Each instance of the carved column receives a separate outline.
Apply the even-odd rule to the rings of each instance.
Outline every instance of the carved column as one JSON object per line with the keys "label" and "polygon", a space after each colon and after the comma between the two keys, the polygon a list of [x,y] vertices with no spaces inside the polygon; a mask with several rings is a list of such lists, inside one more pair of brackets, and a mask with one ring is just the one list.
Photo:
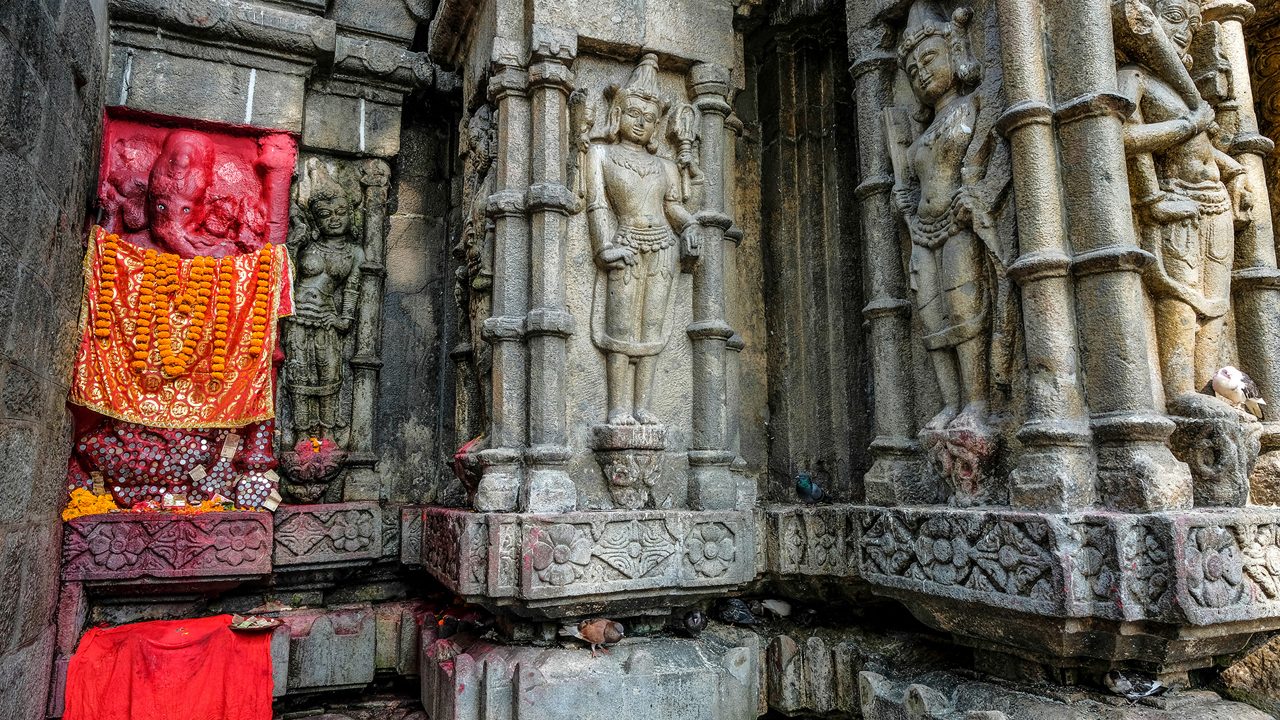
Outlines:
{"label": "carved column", "polygon": [[361,168],[360,184],[363,188],[365,260],[360,269],[361,275],[354,355],[350,361],[353,377],[352,408],[348,457],[351,475],[343,487],[344,500],[378,500],[381,494],[380,479],[374,469],[376,458],[374,451],[374,423],[379,371],[382,365],[381,351],[383,289],[386,275],[385,258],[385,239],[387,192],[390,170],[384,161],[377,159],[365,160]]}
{"label": "carved column", "polygon": [[889,200],[893,179],[881,111],[887,106],[897,64],[893,53],[879,47],[887,30],[871,19],[850,34],[850,49],[859,53],[852,64],[859,133],[859,184],[855,189],[865,250],[868,304],[862,309],[869,328],[873,386],[881,390],[874,394],[874,437],[870,447],[873,463],[865,478],[866,502],[875,505],[892,505],[907,502],[930,502],[935,498],[912,498],[904,494],[920,474],[919,451],[913,419],[913,404],[910,393],[892,393],[888,388],[911,387],[909,342],[911,302],[907,299],[907,280],[902,262],[897,223]]}
{"label": "carved column", "polygon": [[1191,507],[1191,476],[1186,466],[1174,458],[1166,443],[1175,425],[1160,413],[1161,402],[1151,350],[1153,344],[1144,310],[1147,301],[1140,270],[1154,259],[1136,245],[1121,125],[1133,106],[1117,92],[1110,6],[1102,0],[1046,4],[1054,96],[1061,99],[1056,110],[1069,235],[1074,253],[1072,268],[1077,277],[1077,305],[1087,378],[1087,389],[1098,456],[1099,491],[1105,504],[1123,510],[1150,511]]}
{"label": "carved column", "polygon": [[1027,369],[1027,417],[1017,436],[1024,448],[1010,481],[1011,504],[1018,508],[1065,511],[1090,506],[1095,500],[1091,438],[1077,358],[1073,287],[1069,272],[1071,262],[1058,187],[1059,170],[1054,143],[1052,110],[1048,104],[1047,67],[1041,36],[1043,20],[1040,0],[999,0],[1000,30],[1005,92],[1009,106],[1001,119],[1001,131],[1009,138],[1018,222],[1019,258],[1008,270],[1021,287]]}
{"label": "carved column", "polygon": [[736,505],[736,487],[729,469],[735,454],[729,449],[725,413],[727,398],[725,345],[734,332],[725,319],[725,256],[726,232],[732,223],[725,211],[726,133],[725,122],[731,110],[728,100],[730,89],[728,68],[708,63],[698,63],[691,68],[690,77],[694,106],[699,110],[702,123],[700,134],[702,166],[705,170],[705,202],[697,217],[702,229],[702,256],[693,273],[692,288],[693,319],[687,331],[693,346],[692,373],[693,378],[692,425],[689,454],[690,470],[689,502],[692,508],[701,510],[728,509]]}
{"label": "carved column", "polygon": [[523,337],[528,306],[529,226],[525,211],[525,194],[528,186],[530,109],[527,70],[519,64],[520,52],[501,45],[494,47],[488,91],[490,100],[496,107],[498,149],[495,162],[495,192],[489,197],[488,212],[494,223],[494,282],[492,290],[492,315],[483,322],[483,336],[493,347],[493,396],[488,448],[480,453],[483,470],[474,505],[480,511],[515,511],[521,483],[521,460],[526,443],[527,371]]}
{"label": "carved column", "polygon": [[528,196],[532,250],[531,255],[530,310],[525,324],[529,351],[529,448],[526,453],[527,471],[520,506],[530,512],[561,512],[573,510],[577,499],[575,486],[564,468],[571,456],[567,444],[565,389],[566,339],[574,332],[574,319],[566,310],[565,269],[565,241],[569,216],[575,209],[575,196],[565,185],[565,158],[568,153],[566,100],[572,88],[572,74],[568,66],[576,54],[575,33],[534,25],[530,85],[532,118],[530,184]]}
{"label": "carved column", "polygon": [[[1203,6],[1204,20],[1220,22],[1221,49],[1229,61],[1231,97],[1219,105],[1219,123],[1232,132],[1228,150],[1245,168],[1254,203],[1249,224],[1237,233],[1232,287],[1240,368],[1253,378],[1265,399],[1280,398],[1280,299],[1280,275],[1277,264],[1271,201],[1267,188],[1267,158],[1272,157],[1274,142],[1260,134],[1250,76],[1243,24],[1254,15],[1254,6],[1245,0],[1213,0]],[[1280,450],[1280,424],[1270,417],[1263,425],[1263,446],[1265,450]]]}

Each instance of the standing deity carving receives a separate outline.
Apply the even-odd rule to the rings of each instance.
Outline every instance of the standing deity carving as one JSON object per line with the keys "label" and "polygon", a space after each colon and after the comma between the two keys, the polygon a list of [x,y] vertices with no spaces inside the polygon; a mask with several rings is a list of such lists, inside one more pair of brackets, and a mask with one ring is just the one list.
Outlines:
{"label": "standing deity carving", "polygon": [[[943,405],[920,433],[960,502],[978,501],[984,492],[982,477],[994,454],[996,441],[987,409],[993,376],[1007,368],[1010,334],[1007,282],[1002,277],[1008,254],[1001,246],[993,216],[994,203],[1008,179],[990,171],[995,140],[985,120],[989,96],[978,91],[982,70],[970,49],[966,33],[973,14],[965,7],[948,14],[929,0],[919,0],[911,6],[898,48],[898,59],[919,105],[914,114],[895,107],[886,111],[886,129],[894,172],[893,203],[904,218],[910,235],[910,285]],[[912,119],[925,126],[914,140]]]}
{"label": "standing deity carving", "polygon": [[[1157,260],[1145,277],[1155,297],[1156,326],[1166,398],[1175,404],[1189,400],[1225,361],[1226,331],[1236,227],[1249,221],[1249,190],[1243,166],[1214,144],[1214,111],[1210,104],[1191,90],[1187,69],[1162,66],[1128,57],[1118,70],[1118,90],[1136,105],[1125,126],[1126,151],[1129,156],[1130,181],[1142,246]],[[1189,68],[1191,46],[1201,23],[1200,5],[1192,0],[1158,0],[1148,5],[1163,34],[1151,42],[1170,41]]]}
{"label": "standing deity carving", "polygon": [[[1155,259],[1143,274],[1153,302],[1160,367],[1167,407],[1177,427],[1170,441],[1174,454],[1191,467],[1196,504],[1241,506],[1247,499],[1247,476],[1257,452],[1259,429],[1254,421],[1202,391],[1220,367],[1232,363],[1230,333],[1231,286],[1237,230],[1250,223],[1251,195],[1244,166],[1227,153],[1211,102],[1229,96],[1219,82],[1216,27],[1203,25],[1200,4],[1194,0],[1125,0],[1127,25],[1117,34],[1120,59],[1117,90],[1134,104],[1123,132],[1139,243]],[[1204,65],[1198,83],[1191,76],[1193,54],[1204,55]]]}
{"label": "standing deity carving", "polygon": [[606,90],[609,108],[607,133],[603,141],[591,144],[586,153],[583,169],[587,219],[594,260],[603,278],[597,282],[592,315],[592,340],[606,355],[608,408],[607,421],[610,425],[659,425],[660,421],[651,408],[658,355],[665,348],[670,332],[674,277],[679,273],[682,248],[696,249],[696,222],[686,203],[693,198],[682,193],[683,188],[701,178],[690,149],[682,149],[676,162],[659,156],[657,128],[668,108],[658,93],[656,55],[646,53],[623,87]]}
{"label": "standing deity carving", "polygon": [[335,440],[342,445],[341,429],[347,425],[340,412],[342,388],[346,374],[345,342],[355,323],[364,258],[358,197],[353,197],[318,159],[310,158],[304,167],[305,177],[298,184],[289,243],[295,254],[296,278],[294,283],[295,314],[285,322],[284,339],[288,391],[292,402],[292,433],[286,443],[298,437]]}
{"label": "standing deity carving", "polygon": [[492,370],[492,348],[481,335],[483,321],[491,315],[492,298],[494,247],[493,223],[487,212],[488,199],[495,189],[493,168],[496,157],[496,127],[493,108],[482,104],[464,121],[460,151],[463,157],[462,228],[451,254],[460,262],[455,272],[454,294],[459,310],[459,333],[462,344],[457,359],[461,364],[462,400],[465,416],[459,420],[459,432],[469,439],[481,434],[487,426],[490,409],[491,386],[487,380]]}

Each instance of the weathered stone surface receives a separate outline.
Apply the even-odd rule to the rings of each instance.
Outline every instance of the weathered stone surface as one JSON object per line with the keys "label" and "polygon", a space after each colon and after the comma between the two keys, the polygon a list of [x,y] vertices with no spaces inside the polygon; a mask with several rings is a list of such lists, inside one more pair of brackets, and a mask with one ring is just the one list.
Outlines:
{"label": "weathered stone surface", "polygon": [[669,606],[680,599],[719,593],[752,580],[756,572],[756,528],[751,513],[730,512],[648,511],[577,513],[558,515],[484,514],[428,507],[423,514],[422,564],[446,586],[474,602],[517,602],[525,612],[555,617],[573,614],[578,608]]}
{"label": "weathered stone surface", "polygon": [[383,157],[391,157],[398,153],[401,110],[398,106],[357,97],[326,93],[311,88],[306,95],[305,112],[301,128],[303,144],[314,149]]}
{"label": "weathered stone surface", "polygon": [[1220,681],[1228,697],[1246,703],[1273,715],[1280,715],[1280,638],[1273,638],[1264,644],[1252,649],[1223,670],[1220,676]]}
{"label": "weathered stone surface", "polygon": [[[324,610],[305,610],[284,612],[279,615],[285,622],[289,639],[287,687],[290,693],[362,687],[373,680],[376,666],[376,618],[370,605]],[[275,633],[286,632],[283,627]]]}
{"label": "weathered stone surface", "polygon": [[463,641],[457,638],[437,639],[424,632],[421,673],[423,705],[430,717],[454,720],[510,720],[533,716],[553,720],[611,716],[624,717],[658,717],[682,720],[755,717],[758,713],[759,642],[731,637],[713,639],[710,632],[699,642],[669,638],[649,639],[626,639],[595,658],[585,646],[566,648],[536,648]]}
{"label": "weathered stone surface", "polygon": [[382,534],[381,508],[376,502],[283,506],[274,514],[274,537],[273,564],[278,567],[301,566],[314,568],[367,563],[381,556]]}
{"label": "weathered stone surface", "polygon": [[185,516],[152,513],[95,515],[81,517],[67,523],[63,546],[63,578],[70,581],[98,581],[115,584],[133,582],[143,586],[149,582],[195,579],[224,579],[241,580],[268,574],[271,569],[272,530],[270,514],[263,512],[225,512]]}

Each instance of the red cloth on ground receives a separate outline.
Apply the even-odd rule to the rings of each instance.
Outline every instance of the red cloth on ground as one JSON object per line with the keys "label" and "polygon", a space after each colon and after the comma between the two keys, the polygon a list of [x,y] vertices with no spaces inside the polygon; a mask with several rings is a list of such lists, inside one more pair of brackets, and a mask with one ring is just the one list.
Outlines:
{"label": "red cloth on ground", "polygon": [[190,620],[141,622],[112,628],[92,629],[85,634],[68,667],[64,720],[272,720],[272,680],[269,632],[241,633],[230,630],[230,614]]}

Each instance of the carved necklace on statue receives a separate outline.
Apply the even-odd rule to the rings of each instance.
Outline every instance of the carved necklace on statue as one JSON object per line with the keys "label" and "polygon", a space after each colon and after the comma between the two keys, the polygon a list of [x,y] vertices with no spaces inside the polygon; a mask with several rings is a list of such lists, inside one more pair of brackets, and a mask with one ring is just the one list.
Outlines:
{"label": "carved necklace on statue", "polygon": [[628,153],[624,155],[616,149],[608,154],[609,159],[617,166],[630,171],[643,178],[656,172],[658,163],[651,157],[635,157]]}

